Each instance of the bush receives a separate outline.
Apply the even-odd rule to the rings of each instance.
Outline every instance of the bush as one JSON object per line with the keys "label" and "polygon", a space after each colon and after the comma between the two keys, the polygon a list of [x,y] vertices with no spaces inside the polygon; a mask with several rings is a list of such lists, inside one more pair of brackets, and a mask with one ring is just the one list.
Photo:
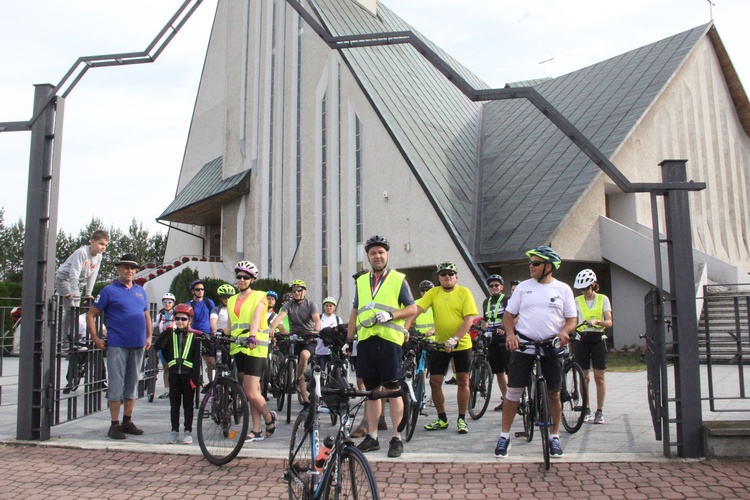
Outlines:
{"label": "bush", "polygon": [[279,295],[279,299],[276,303],[275,310],[277,313],[281,307],[281,299],[283,295],[289,291],[290,285],[278,279],[266,278],[256,280],[253,284],[253,289],[256,290],[269,291],[273,290]]}

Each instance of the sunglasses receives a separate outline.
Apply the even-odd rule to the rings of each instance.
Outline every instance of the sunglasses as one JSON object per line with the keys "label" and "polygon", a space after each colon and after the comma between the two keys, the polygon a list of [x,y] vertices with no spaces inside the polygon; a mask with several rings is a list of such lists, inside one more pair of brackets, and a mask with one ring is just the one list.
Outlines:
{"label": "sunglasses", "polygon": [[165,304],[172,304],[175,302],[171,300],[163,300],[162,303]]}
{"label": "sunglasses", "polygon": [[189,321],[189,318],[187,317],[175,317],[174,320],[182,322]]}
{"label": "sunglasses", "polygon": [[304,288],[298,288],[294,290],[293,289],[293,293],[300,293],[304,291],[305,290],[307,289]]}
{"label": "sunglasses", "polygon": [[490,283],[489,288],[498,288],[502,285],[498,284],[491,284]]}
{"label": "sunglasses", "polygon": [[193,291],[200,292],[206,290],[203,288],[194,288]]}
{"label": "sunglasses", "polygon": [[543,261],[531,261],[530,260],[529,265],[533,267],[538,267],[546,263]]}
{"label": "sunglasses", "polygon": [[239,275],[239,274],[234,277],[238,280],[248,280],[253,279],[253,277],[249,275]]}
{"label": "sunglasses", "polygon": [[449,276],[451,277],[456,275],[456,273],[455,272],[447,271],[449,272],[444,272],[438,273],[438,276],[443,277]]}

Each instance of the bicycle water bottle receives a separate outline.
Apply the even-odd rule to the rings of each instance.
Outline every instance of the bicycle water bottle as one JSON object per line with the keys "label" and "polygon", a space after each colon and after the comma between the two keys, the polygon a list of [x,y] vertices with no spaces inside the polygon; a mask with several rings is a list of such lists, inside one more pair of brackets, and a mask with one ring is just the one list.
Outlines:
{"label": "bicycle water bottle", "polygon": [[318,472],[322,472],[324,465],[330,454],[334,443],[334,440],[332,436],[327,436],[323,441],[316,457],[315,463],[315,467]]}

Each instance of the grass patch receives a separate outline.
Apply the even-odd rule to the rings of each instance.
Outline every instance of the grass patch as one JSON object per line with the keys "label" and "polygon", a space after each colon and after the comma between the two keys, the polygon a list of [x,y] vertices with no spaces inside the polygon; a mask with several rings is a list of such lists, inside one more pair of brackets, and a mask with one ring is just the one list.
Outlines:
{"label": "grass patch", "polygon": [[607,371],[616,372],[633,372],[646,370],[646,363],[641,361],[640,360],[640,350],[629,352],[610,352],[608,358],[607,367]]}

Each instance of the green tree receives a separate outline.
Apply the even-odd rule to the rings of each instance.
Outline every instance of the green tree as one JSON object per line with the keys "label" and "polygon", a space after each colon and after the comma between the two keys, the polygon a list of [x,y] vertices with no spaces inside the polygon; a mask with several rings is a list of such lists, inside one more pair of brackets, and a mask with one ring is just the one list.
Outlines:
{"label": "green tree", "polygon": [[166,249],[167,238],[165,233],[158,232],[149,238],[149,244],[144,262],[163,263]]}
{"label": "green tree", "polygon": [[22,219],[19,218],[18,222],[14,223],[3,232],[3,241],[1,242],[4,252],[4,259],[3,280],[20,283],[22,281],[25,232],[25,227]]}
{"label": "green tree", "polygon": [[144,263],[148,262],[149,233],[148,229],[144,229],[142,223],[137,223],[136,219],[132,219],[126,235],[124,235],[124,243],[128,253],[135,255],[137,262]]}
{"label": "green tree", "polygon": [[59,268],[65,261],[79,246],[78,240],[73,238],[72,235],[68,235],[63,229],[58,231],[56,246],[56,268]]}

